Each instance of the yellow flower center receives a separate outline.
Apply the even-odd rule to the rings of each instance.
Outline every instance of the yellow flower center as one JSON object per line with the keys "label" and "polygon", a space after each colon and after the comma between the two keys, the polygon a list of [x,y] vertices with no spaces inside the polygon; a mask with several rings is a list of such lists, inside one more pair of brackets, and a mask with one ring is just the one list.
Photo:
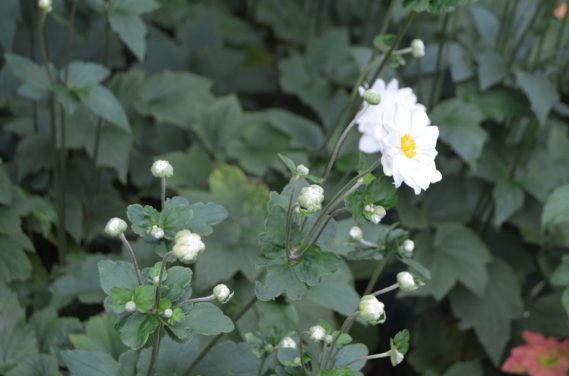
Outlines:
{"label": "yellow flower center", "polygon": [[412,158],[417,154],[415,150],[416,150],[416,145],[415,140],[408,135],[405,135],[401,137],[401,148],[403,152],[407,158]]}

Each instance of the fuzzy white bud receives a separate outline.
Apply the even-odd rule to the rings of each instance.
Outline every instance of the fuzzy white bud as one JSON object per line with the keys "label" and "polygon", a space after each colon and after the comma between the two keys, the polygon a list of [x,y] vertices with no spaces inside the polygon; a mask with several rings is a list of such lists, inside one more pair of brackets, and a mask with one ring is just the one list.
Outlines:
{"label": "fuzzy white bud", "polygon": [[159,283],[159,276],[155,276],[154,278],[153,276],[153,280],[155,283]]}
{"label": "fuzzy white bud", "polygon": [[136,304],[132,301],[128,301],[125,305],[125,310],[128,312],[134,312],[136,309]]}
{"label": "fuzzy white bud", "polygon": [[332,335],[326,335],[324,339],[324,342],[329,345],[330,344],[333,342],[333,338]]}
{"label": "fuzzy white bud", "polygon": [[154,225],[152,228],[151,233],[150,233],[152,237],[156,238],[154,239],[159,239],[163,238],[165,234],[163,229],[158,226]]}
{"label": "fuzzy white bud", "polygon": [[218,301],[222,303],[223,304],[227,303],[231,298],[233,295],[230,290],[226,285],[222,284],[218,284],[218,285],[214,287],[213,292]]}
{"label": "fuzzy white bud", "polygon": [[425,46],[422,40],[420,39],[416,39],[412,40],[411,45],[412,55],[416,58],[421,58],[425,56]]}
{"label": "fuzzy white bud", "polygon": [[298,165],[300,166],[297,166],[297,172],[299,176],[305,176],[309,174],[309,170],[306,166],[302,165]]}
{"label": "fuzzy white bud", "polygon": [[154,163],[151,168],[152,175],[158,178],[168,178],[172,176],[173,176],[173,168],[168,161],[160,160],[159,160],[155,162]]}
{"label": "fuzzy white bud", "polygon": [[293,361],[297,366],[301,366],[301,361],[300,357],[295,357]]}
{"label": "fuzzy white bud", "polygon": [[413,275],[408,272],[401,272],[397,274],[397,279],[399,286],[402,291],[412,291],[418,288],[419,287],[415,281]]}
{"label": "fuzzy white bud", "polygon": [[282,348],[291,348],[296,349],[297,347],[297,345],[295,341],[290,337],[284,337],[281,341],[279,345]]}
{"label": "fuzzy white bud", "polygon": [[374,224],[378,224],[383,218],[386,214],[386,210],[381,206],[377,206],[373,208],[373,213],[371,217],[370,216],[370,221],[374,223]]}
{"label": "fuzzy white bud", "polygon": [[175,237],[175,244],[172,250],[175,256],[182,262],[187,264],[194,263],[197,259],[198,255],[205,251],[205,244],[201,241],[201,237],[197,234],[192,233],[188,230],[182,230],[177,233]]}
{"label": "fuzzy white bud", "polygon": [[301,189],[300,196],[299,195],[298,202],[300,206],[300,211],[309,214],[313,214],[321,210],[321,205],[324,200],[324,192],[323,188],[318,185],[313,184],[309,186]]}
{"label": "fuzzy white bud", "polygon": [[105,228],[105,232],[110,235],[113,236],[118,236],[122,234],[127,228],[127,225],[125,221],[119,218],[112,218],[107,224]]}
{"label": "fuzzy white bud", "polygon": [[38,7],[43,11],[46,13],[48,13],[52,11],[52,0],[39,0],[38,3]]}
{"label": "fuzzy white bud", "polygon": [[401,249],[409,254],[412,254],[413,250],[414,252],[415,245],[413,241],[409,239],[408,239],[404,241],[401,247]]}
{"label": "fuzzy white bud", "polygon": [[367,205],[364,207],[364,211],[368,212],[372,212],[374,208],[374,206],[372,203],[371,205]]}
{"label": "fuzzy white bud", "polygon": [[326,333],[325,329],[321,326],[317,325],[312,327],[309,330],[310,335],[310,339],[315,342],[317,342],[321,341],[325,338],[326,334]]}
{"label": "fuzzy white bud", "polygon": [[381,101],[381,95],[373,90],[369,89],[364,92],[364,100],[371,105],[378,105]]}
{"label": "fuzzy white bud", "polygon": [[360,315],[362,319],[373,325],[385,322],[385,317],[384,304],[378,300],[372,295],[364,295],[360,300],[359,308],[360,310]]}
{"label": "fuzzy white bud", "polygon": [[164,310],[163,315],[163,317],[168,318],[172,317],[173,312],[172,309],[168,308],[169,309]]}
{"label": "fuzzy white bud", "polygon": [[349,232],[350,237],[355,241],[360,241],[363,237],[363,233],[360,227],[356,226],[355,226],[351,228]]}

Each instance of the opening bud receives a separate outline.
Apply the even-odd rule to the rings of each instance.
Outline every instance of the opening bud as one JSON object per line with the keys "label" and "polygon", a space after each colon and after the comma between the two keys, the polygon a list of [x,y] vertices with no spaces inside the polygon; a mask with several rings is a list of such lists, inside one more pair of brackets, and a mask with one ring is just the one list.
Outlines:
{"label": "opening bud", "polygon": [[163,317],[168,318],[172,317],[173,312],[172,309],[169,308],[167,309],[163,312]]}
{"label": "opening bud", "polygon": [[378,105],[381,101],[381,95],[378,93],[370,89],[369,89],[364,92],[364,100],[371,105]]}
{"label": "opening bud", "polygon": [[297,172],[299,176],[305,176],[309,174],[309,170],[306,166],[302,165],[298,165],[300,166],[297,166]]}
{"label": "opening bud", "polygon": [[312,215],[321,210],[322,206],[321,205],[324,200],[324,191],[322,187],[314,184],[309,186],[301,189],[300,195],[298,199],[299,206],[299,212],[308,215]]}
{"label": "opening bud", "polygon": [[197,259],[198,255],[205,251],[205,244],[201,241],[201,237],[197,234],[192,233],[188,230],[181,230],[176,234],[175,239],[175,244],[172,250],[174,254],[178,259],[180,261],[187,264],[194,263]]}
{"label": "opening bud", "polygon": [[349,232],[350,237],[355,241],[360,241],[363,237],[363,233],[360,227],[356,226],[355,226],[351,228]]}
{"label": "opening bud", "polygon": [[384,309],[385,305],[372,295],[364,295],[360,300],[359,308],[361,318],[370,324],[375,325],[380,323],[384,323],[386,319],[386,315]]}
{"label": "opening bud", "polygon": [[284,337],[279,344],[279,347],[282,348],[291,348],[295,349],[297,348],[297,344],[296,343],[292,338],[287,336],[288,337]]}
{"label": "opening bud", "polygon": [[317,325],[312,327],[309,330],[310,335],[310,339],[315,342],[318,342],[324,340],[326,333],[325,329],[321,326]]}
{"label": "opening bud", "polygon": [[105,228],[105,232],[110,235],[115,237],[120,235],[127,229],[127,225],[125,221],[119,218],[114,217],[107,224]]}
{"label": "opening bud", "polygon": [[156,239],[160,239],[164,237],[164,230],[158,226],[154,225],[152,228],[150,235]]}
{"label": "opening bud", "polygon": [[411,45],[412,55],[416,58],[421,58],[425,56],[425,46],[422,40],[420,39],[416,39],[412,40]]}
{"label": "opening bud", "polygon": [[227,303],[231,298],[234,295],[232,294],[227,286],[223,284],[218,284],[218,285],[214,287],[213,292],[218,301],[222,303],[223,304]]}
{"label": "opening bud", "polygon": [[151,168],[152,175],[158,178],[168,178],[172,176],[173,176],[173,168],[168,161],[160,160],[159,160],[155,162],[154,163]]}
{"label": "opening bud", "polygon": [[135,303],[132,301],[128,301],[125,305],[125,310],[128,312],[134,312],[136,309],[137,308]]}
{"label": "opening bud", "polygon": [[324,339],[324,342],[329,345],[330,344],[333,342],[333,338],[332,335],[326,335]]}

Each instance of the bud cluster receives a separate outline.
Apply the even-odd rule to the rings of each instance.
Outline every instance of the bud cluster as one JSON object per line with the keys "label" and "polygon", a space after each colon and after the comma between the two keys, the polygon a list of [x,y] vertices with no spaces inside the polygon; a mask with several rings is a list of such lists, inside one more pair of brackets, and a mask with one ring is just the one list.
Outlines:
{"label": "bud cluster", "polygon": [[382,302],[378,301],[376,297],[372,295],[364,295],[360,300],[359,306],[361,318],[370,324],[373,325],[384,323],[386,319],[386,315],[384,309],[385,306]]}
{"label": "bud cluster", "polygon": [[291,348],[295,349],[297,348],[297,344],[296,343],[292,338],[287,336],[288,337],[284,337],[280,342],[278,346],[280,348]]}
{"label": "bud cluster", "polygon": [[188,230],[182,230],[177,233],[175,237],[175,244],[173,248],[173,252],[176,257],[182,262],[188,264],[193,263],[197,260],[197,256],[205,251],[205,246],[201,239],[200,235],[193,233]]}
{"label": "bud cluster", "polygon": [[300,196],[299,195],[298,202],[300,206],[299,212],[308,215],[312,215],[321,210],[322,208],[321,204],[324,200],[324,191],[322,187],[314,184],[309,186],[301,189]]}
{"label": "bud cluster", "polygon": [[156,239],[160,239],[164,237],[165,234],[163,229],[158,226],[154,225],[151,230],[151,231],[150,235]]}
{"label": "bud cluster", "polygon": [[383,218],[386,214],[386,210],[381,206],[380,205],[376,206],[373,204],[369,204],[364,207],[364,216],[374,224],[378,224]]}
{"label": "bud cluster", "polygon": [[322,327],[323,326],[318,325],[314,326],[309,329],[310,337],[309,337],[312,341],[317,342],[324,340],[327,335],[326,330]]}

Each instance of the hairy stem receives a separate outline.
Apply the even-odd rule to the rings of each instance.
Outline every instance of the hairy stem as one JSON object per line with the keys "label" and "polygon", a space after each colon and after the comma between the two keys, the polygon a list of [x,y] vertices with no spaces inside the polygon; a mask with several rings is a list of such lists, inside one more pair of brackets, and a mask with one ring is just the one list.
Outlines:
{"label": "hairy stem", "polygon": [[289,240],[291,227],[293,207],[292,201],[293,202],[294,195],[298,182],[298,178],[299,177],[295,176],[293,185],[292,185],[287,212],[286,228],[285,233],[285,249],[287,253],[287,259],[290,259]]}
{"label": "hairy stem", "polygon": [[391,253],[389,253],[378,265],[375,270],[365,290],[363,295],[367,295],[370,293],[377,282],[391,255]]}
{"label": "hairy stem", "polygon": [[[204,349],[186,370],[182,376],[189,376],[191,372],[197,365],[207,354],[224,335],[224,333],[220,333],[213,338]],[[250,301],[246,303],[240,311],[236,314],[232,320],[234,325],[258,300],[255,295]]]}
{"label": "hairy stem", "polygon": [[264,356],[262,360],[258,371],[257,376],[262,376],[263,373],[263,369],[266,361],[268,357],[269,356]]}
{"label": "hairy stem", "polygon": [[149,367],[147,372],[147,376],[153,376],[154,374],[158,356],[160,344],[160,337],[162,330],[163,324],[161,321],[158,327],[154,332],[153,337],[153,343],[152,348],[151,359]]}
{"label": "hairy stem", "polygon": [[166,180],[165,178],[161,178],[161,210],[163,211],[164,209],[166,197]]}
{"label": "hairy stem", "polygon": [[385,288],[377,291],[371,294],[371,295],[376,296],[395,290],[400,287],[398,283],[395,283],[395,284]]}
{"label": "hairy stem", "polygon": [[130,244],[123,233],[122,232],[119,236],[119,237],[128,250],[130,254],[135,270],[137,277],[139,285],[142,286],[142,281],[140,273],[135,254]]}
{"label": "hairy stem", "polygon": [[395,7],[397,0],[391,0],[390,4],[385,16],[379,35],[384,35],[387,30],[388,27],[392,16],[393,11]]}
{"label": "hairy stem", "polygon": [[216,298],[214,294],[211,295],[206,297],[205,297],[190,299],[182,302],[176,305],[174,308],[177,308],[185,304],[192,303],[205,302],[215,300]]}
{"label": "hairy stem", "polygon": [[436,62],[435,75],[434,80],[432,84],[428,107],[430,108],[434,105],[436,92],[438,83],[441,75],[444,80],[444,72],[441,72],[442,68],[441,66],[442,58],[443,51],[446,38],[446,33],[450,16],[449,14],[445,14],[443,20],[442,31],[442,35],[439,44],[437,54]]}
{"label": "hairy stem", "polygon": [[337,355],[333,355],[334,351],[337,354],[335,346],[341,334],[348,332],[352,322],[357,318],[359,314],[359,310],[357,308],[356,311],[349,316],[344,322],[337,335],[334,339],[330,346],[330,351],[327,359],[325,363],[325,369],[328,369],[329,365],[330,367],[335,363],[333,363]]}
{"label": "hairy stem", "polygon": [[309,332],[304,331],[300,336],[299,343],[299,350],[300,356],[301,366],[306,376],[310,376],[310,374],[307,369],[304,361],[303,346],[303,338],[305,335],[309,335]]}
{"label": "hairy stem", "polygon": [[385,352],[385,353],[378,354],[357,358],[341,366],[342,368],[345,367],[346,367],[352,364],[363,360],[367,360],[383,358],[388,357],[390,356],[389,352]]}

